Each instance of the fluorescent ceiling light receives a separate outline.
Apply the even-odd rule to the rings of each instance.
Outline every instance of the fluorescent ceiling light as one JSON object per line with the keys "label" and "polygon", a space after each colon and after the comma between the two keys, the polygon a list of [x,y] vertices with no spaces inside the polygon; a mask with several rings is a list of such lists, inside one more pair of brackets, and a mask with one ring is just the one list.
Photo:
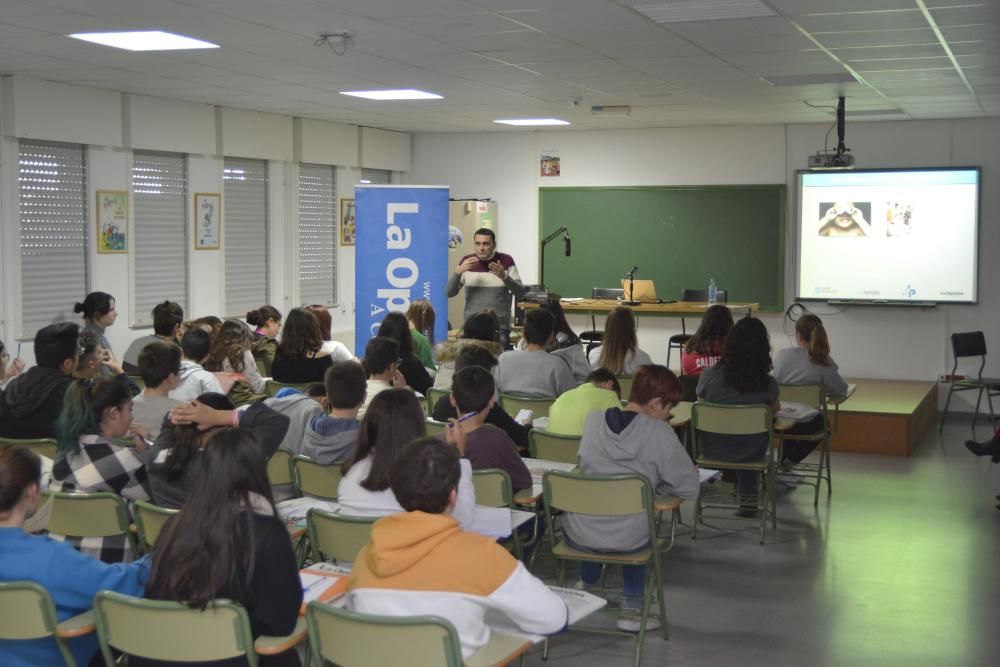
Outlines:
{"label": "fluorescent ceiling light", "polygon": [[627,2],[637,11],[660,24],[716,20],[727,20],[776,16],[775,12],[768,6],[759,0],[671,0],[667,2],[650,3],[645,0]]}
{"label": "fluorescent ceiling light", "polygon": [[569,125],[569,121],[553,118],[526,118],[522,119],[499,119],[492,121],[495,123],[516,126],[542,126],[565,125]]}
{"label": "fluorescent ceiling light", "polygon": [[397,90],[381,90],[359,91],[340,91],[340,94],[374,100],[413,100],[436,99],[443,99],[442,95],[414,89],[399,89]]}
{"label": "fluorescent ceiling light", "polygon": [[73,38],[112,47],[135,51],[156,51],[219,48],[217,44],[180,35],[161,31],[126,31],[124,32],[77,33],[68,36]]}

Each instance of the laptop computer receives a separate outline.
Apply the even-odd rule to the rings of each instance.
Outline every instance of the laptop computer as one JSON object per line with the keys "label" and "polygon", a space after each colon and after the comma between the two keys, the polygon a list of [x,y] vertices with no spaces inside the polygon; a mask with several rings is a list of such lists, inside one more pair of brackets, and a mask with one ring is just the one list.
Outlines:
{"label": "laptop computer", "polygon": [[654,303],[658,302],[654,281],[652,280],[634,280],[634,294],[630,295],[630,281],[626,278],[621,281],[624,292],[624,300],[629,301],[635,301],[645,303]]}

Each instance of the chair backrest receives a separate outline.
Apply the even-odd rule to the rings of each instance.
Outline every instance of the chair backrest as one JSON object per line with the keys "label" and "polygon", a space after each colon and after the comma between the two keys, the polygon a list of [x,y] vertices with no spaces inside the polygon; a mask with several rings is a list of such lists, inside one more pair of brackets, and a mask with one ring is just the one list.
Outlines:
{"label": "chair backrest", "polygon": [[634,378],[632,375],[618,375],[617,379],[619,383],[621,391],[621,399],[627,401],[630,395],[631,390]]}
{"label": "chair backrest", "polygon": [[501,408],[512,417],[516,417],[518,413],[521,409],[527,409],[533,411],[533,418],[543,417],[547,417],[549,413],[549,409],[555,398],[551,398],[529,397],[517,395],[500,393],[500,400]]}
{"label": "chair backrest", "polygon": [[0,447],[15,446],[23,446],[27,447],[37,454],[48,458],[54,460],[58,457],[58,443],[53,439],[42,438],[40,439],[30,439],[0,438]]}
{"label": "chair backrest", "polygon": [[447,423],[438,421],[428,417],[425,421],[425,434],[428,436],[435,436],[444,432],[447,427]]}
{"label": "chair backrest", "polygon": [[482,469],[473,471],[473,476],[472,480],[475,493],[476,504],[492,507],[513,507],[513,497],[512,484],[508,473],[504,470],[496,468],[490,469]]}
{"label": "chair backrest", "polygon": [[[701,458],[700,445],[700,433],[710,433],[720,435],[752,435],[767,434],[769,443],[771,438],[773,417],[770,408],[764,405],[724,405],[696,402],[692,407],[692,415],[691,419],[695,459]],[[766,461],[773,454],[773,447],[767,447],[764,456]],[[762,463],[763,461],[741,461],[741,463]]]}
{"label": "chair backrest", "polygon": [[294,455],[292,458],[293,476],[295,488],[297,495],[306,495],[332,499],[336,499],[340,481],[342,477],[341,462],[336,462],[329,465],[322,465],[303,455]]}
{"label": "chair backrest", "polygon": [[129,520],[125,502],[121,496],[110,492],[81,493],[53,492],[48,491],[44,493],[52,498],[51,514],[47,526],[49,532],[74,537],[105,537],[125,534],[129,534]]}
{"label": "chair backrest", "polygon": [[696,400],[696,390],[700,377],[701,376],[687,375],[681,375],[677,377],[680,382],[682,391],[681,400],[684,401],[692,402]]}
{"label": "chair backrest", "polygon": [[128,376],[129,381],[141,390],[145,389],[145,385],[144,381],[140,375],[134,374],[136,375],[130,374]]}
{"label": "chair backrest", "polygon": [[450,392],[447,390],[430,387],[426,392],[427,408],[427,415],[431,417],[435,405],[442,396],[448,396]]}
{"label": "chair backrest", "polygon": [[294,479],[291,461],[293,453],[287,450],[278,448],[267,462],[267,474],[269,482],[271,486],[278,486],[292,484]]}
{"label": "chair backrest", "polygon": [[611,299],[624,298],[624,289],[620,287],[609,287],[605,288],[599,287],[592,287],[592,299]]}
{"label": "chair backrest", "polygon": [[312,383],[285,383],[274,380],[268,380],[265,384],[265,395],[270,398],[275,396],[282,388],[289,388],[296,389],[303,393],[305,393],[308,388]]}
{"label": "chair backrest", "polygon": [[308,604],[306,616],[310,647],[316,664],[332,663],[359,667],[389,665],[406,665],[410,667],[461,667],[463,663],[458,634],[453,625],[444,619],[432,616],[377,616],[342,609],[318,602]]}
{"label": "chair backrest", "polygon": [[27,640],[53,636],[58,622],[53,602],[47,590],[38,583],[31,581],[0,582],[0,640]]}
{"label": "chair backrest", "polygon": [[601,516],[621,516],[648,513],[652,525],[653,505],[651,488],[648,479],[639,474],[615,475],[585,475],[580,473],[549,470],[543,476],[543,487],[547,511],[554,510]]}
{"label": "chair backrest", "polygon": [[252,667],[258,665],[247,612],[242,606],[229,600],[217,599],[205,610],[193,609],[179,602],[150,600],[128,596],[105,590],[97,593],[94,600],[94,609],[99,643],[107,664],[115,664],[112,649],[131,655],[152,659],[182,662],[203,662],[244,657]]}
{"label": "chair backrest", "polygon": [[136,527],[143,549],[148,552],[152,550],[164,526],[170,517],[178,513],[178,509],[163,508],[145,501],[135,501],[133,507]]}
{"label": "chair backrest", "polygon": [[951,333],[951,341],[953,353],[956,358],[976,356],[983,356],[987,354],[985,337],[982,331]]}
{"label": "chair backrest", "polygon": [[826,406],[825,394],[820,384],[781,384],[779,387],[779,401],[786,402],[802,403],[819,410],[824,410]]}
{"label": "chair backrest", "polygon": [[340,562],[353,562],[361,548],[367,544],[370,539],[372,526],[378,517],[352,517],[329,512],[313,507],[307,514],[307,529],[314,560],[334,559]]}
{"label": "chair backrest", "polygon": [[[707,289],[688,289],[684,288],[681,293],[681,301],[688,302],[708,302],[708,293]],[[728,301],[728,290],[717,289],[717,302],[724,303]]]}
{"label": "chair backrest", "polygon": [[529,449],[532,457],[545,460],[577,464],[581,436],[562,435],[540,430],[532,429],[529,433]]}

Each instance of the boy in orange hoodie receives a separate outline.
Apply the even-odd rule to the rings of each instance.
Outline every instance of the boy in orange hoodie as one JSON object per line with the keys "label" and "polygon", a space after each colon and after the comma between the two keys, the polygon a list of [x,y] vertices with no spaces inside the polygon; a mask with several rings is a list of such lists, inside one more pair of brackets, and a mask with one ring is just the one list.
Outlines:
{"label": "boy in orange hoodie", "polygon": [[[525,631],[537,634],[553,634],[567,627],[568,611],[562,600],[491,538],[472,532],[464,532],[450,514],[455,505],[460,471],[458,450],[431,436],[410,442],[401,452],[391,471],[390,486],[405,512],[386,517],[374,523],[370,542],[357,555],[349,582],[349,607],[359,612],[394,616],[435,615],[448,619],[458,631],[464,659],[489,642],[490,630],[483,620],[488,608],[499,609]],[[451,437],[463,437],[458,429],[448,428]]]}

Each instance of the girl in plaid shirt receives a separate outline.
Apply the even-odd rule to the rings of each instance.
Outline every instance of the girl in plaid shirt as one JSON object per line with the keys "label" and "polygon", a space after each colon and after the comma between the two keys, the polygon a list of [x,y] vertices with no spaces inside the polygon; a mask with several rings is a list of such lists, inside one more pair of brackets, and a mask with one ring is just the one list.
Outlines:
{"label": "girl in plaid shirt", "polygon": [[[60,455],[53,468],[53,481],[49,490],[71,492],[93,492],[108,491],[119,494],[128,500],[147,500],[151,498],[145,463],[139,452],[147,450],[142,426],[132,424],[132,398],[128,385],[115,378],[88,383],[77,381],[68,387],[61,414],[55,424]],[[51,534],[51,538],[68,542],[84,553],[88,553],[105,562],[130,562],[133,556],[127,535],[83,538]],[[115,444],[113,440],[130,434],[136,442],[135,450]]]}

